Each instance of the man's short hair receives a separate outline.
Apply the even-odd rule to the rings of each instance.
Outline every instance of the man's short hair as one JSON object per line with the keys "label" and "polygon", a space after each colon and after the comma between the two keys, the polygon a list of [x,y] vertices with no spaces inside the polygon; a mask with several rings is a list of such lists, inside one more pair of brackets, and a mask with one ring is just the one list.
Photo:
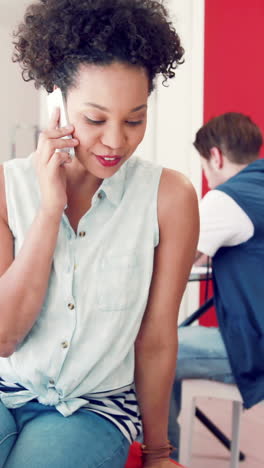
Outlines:
{"label": "man's short hair", "polygon": [[210,119],[205,125],[200,128],[196,134],[194,145],[202,157],[209,159],[211,158],[210,151],[213,147],[217,147],[231,162],[241,164],[250,163],[258,158],[263,141],[262,135],[259,128],[251,119],[251,118],[241,113],[229,112]]}

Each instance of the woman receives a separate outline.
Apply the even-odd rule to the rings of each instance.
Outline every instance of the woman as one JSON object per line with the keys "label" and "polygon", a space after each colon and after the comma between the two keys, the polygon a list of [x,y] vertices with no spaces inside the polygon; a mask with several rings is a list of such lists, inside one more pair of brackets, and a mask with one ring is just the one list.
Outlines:
{"label": "woman", "polygon": [[[171,467],[167,427],[169,399],[174,374],[177,349],[176,327],[178,310],[195,252],[198,227],[197,203],[193,188],[183,175],[140,160],[132,155],[144,136],[147,117],[147,104],[155,76],[161,72],[165,80],[174,76],[174,70],[182,58],[183,49],[161,3],[150,0],[42,0],[30,6],[16,34],[14,60],[22,64],[24,80],[34,80],[37,87],[42,86],[50,93],[58,86],[65,97],[70,127],[58,128],[59,110],[55,111],[46,130],[40,136],[37,149],[29,158],[7,161],[1,169],[0,218],[0,287],[1,295],[0,362],[1,388],[0,425],[0,467],[35,467],[123,467],[132,441],[144,430],[144,467],[161,468]],[[74,159],[61,150],[70,146],[76,150]],[[73,136],[66,142],[63,136]],[[140,410],[137,406],[135,387]]]}

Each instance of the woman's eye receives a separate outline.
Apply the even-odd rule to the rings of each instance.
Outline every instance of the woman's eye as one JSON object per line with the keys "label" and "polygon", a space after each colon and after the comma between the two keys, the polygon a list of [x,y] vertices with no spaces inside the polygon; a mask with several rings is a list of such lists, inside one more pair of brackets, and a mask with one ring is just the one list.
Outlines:
{"label": "woman's eye", "polygon": [[138,120],[140,121],[126,121],[127,124],[131,126],[135,126],[139,125],[143,123],[143,120]]}
{"label": "woman's eye", "polygon": [[[86,117],[85,116],[85,120],[90,124],[95,125],[101,125],[105,123],[107,121],[105,120],[96,120]],[[126,124],[130,126],[134,126],[141,125],[143,123],[143,119],[136,121],[128,121],[130,120],[125,121]]]}
{"label": "woman's eye", "polygon": [[85,117],[85,120],[89,123],[95,125],[101,125],[105,123],[105,120],[94,120],[87,117]]}

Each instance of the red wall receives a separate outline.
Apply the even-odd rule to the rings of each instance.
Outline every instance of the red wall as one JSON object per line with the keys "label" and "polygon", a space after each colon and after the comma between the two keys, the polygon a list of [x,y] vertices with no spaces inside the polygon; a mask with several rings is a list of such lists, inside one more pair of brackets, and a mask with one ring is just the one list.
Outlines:
{"label": "red wall", "polygon": [[[205,48],[204,103],[204,122],[212,117],[228,111],[239,111],[251,116],[264,132],[264,0],[205,0]],[[212,325],[216,323],[214,313],[209,313],[200,321],[205,325]],[[207,186],[204,179],[203,184],[203,193],[207,192]],[[201,301],[204,296],[204,287],[201,287]]]}

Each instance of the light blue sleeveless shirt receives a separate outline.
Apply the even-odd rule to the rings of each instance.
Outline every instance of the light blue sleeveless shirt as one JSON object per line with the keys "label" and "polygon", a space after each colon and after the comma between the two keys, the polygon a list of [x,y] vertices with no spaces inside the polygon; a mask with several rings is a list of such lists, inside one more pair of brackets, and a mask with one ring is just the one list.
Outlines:
{"label": "light blue sleeveless shirt", "polygon": [[[20,384],[23,388],[19,391],[14,385],[14,392],[0,393],[2,401],[9,408],[20,406],[33,398],[44,404],[53,405],[65,416],[71,414],[87,402],[82,396],[99,394],[103,392],[119,393],[125,387],[134,382],[134,345],[147,303],[153,270],[154,250],[159,241],[159,233],[157,215],[157,203],[158,189],[162,168],[134,156],[124,164],[114,176],[104,181],[93,197],[91,207],[79,222],[77,234],[73,230],[65,214],[62,218],[46,297],[35,324],[13,355],[8,358],[0,358],[0,377],[12,387],[12,383]],[[40,195],[32,157],[22,159],[11,160],[4,163],[6,195],[9,225],[14,237],[15,255],[19,252],[29,229],[39,208]],[[41,250],[41,238],[38,246]]]}

